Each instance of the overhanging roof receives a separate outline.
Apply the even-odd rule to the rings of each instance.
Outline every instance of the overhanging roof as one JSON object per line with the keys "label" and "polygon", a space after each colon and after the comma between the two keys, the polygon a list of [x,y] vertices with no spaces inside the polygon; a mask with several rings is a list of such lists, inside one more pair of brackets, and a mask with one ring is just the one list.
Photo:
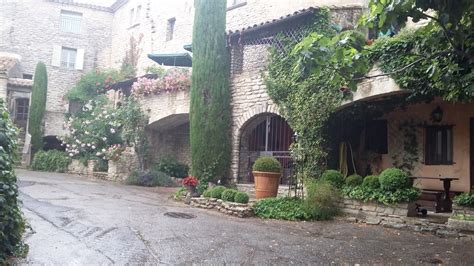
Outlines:
{"label": "overhanging roof", "polygon": [[192,65],[192,57],[187,53],[178,53],[174,54],[148,54],[148,58],[149,58],[161,65],[170,66],[191,67]]}

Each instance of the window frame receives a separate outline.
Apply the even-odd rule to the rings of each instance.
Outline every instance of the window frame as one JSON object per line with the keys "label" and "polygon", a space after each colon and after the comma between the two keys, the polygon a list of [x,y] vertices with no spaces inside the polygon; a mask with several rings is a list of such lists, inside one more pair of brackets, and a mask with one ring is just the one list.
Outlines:
{"label": "window frame", "polygon": [[[61,49],[60,60],[60,67],[66,69],[72,70],[76,69],[76,62],[78,54],[78,49],[67,47],[63,47],[62,45]],[[67,56],[67,61],[63,61],[64,57],[63,55],[65,52],[67,53],[66,58]],[[72,59],[72,52],[74,52],[74,56]]]}
{"label": "window frame", "polygon": [[[23,121],[28,120],[29,106],[29,98],[17,98],[15,101],[15,119],[16,121],[21,120]],[[22,108],[21,112],[19,112],[19,108],[21,107]]]}
{"label": "window frame", "polygon": [[[454,147],[453,126],[451,125],[434,125],[430,126],[425,126],[425,149],[424,153],[425,165],[451,165],[455,163],[453,159],[454,155]],[[441,138],[438,142],[438,138],[439,133]],[[439,154],[436,152],[439,151]],[[441,147],[438,146],[441,145]]]}
{"label": "window frame", "polygon": [[[60,28],[61,32],[67,33],[71,33],[80,34],[82,30],[82,24],[83,14],[79,12],[70,11],[68,10],[61,10],[60,13]],[[74,24],[77,23],[76,25]]]}

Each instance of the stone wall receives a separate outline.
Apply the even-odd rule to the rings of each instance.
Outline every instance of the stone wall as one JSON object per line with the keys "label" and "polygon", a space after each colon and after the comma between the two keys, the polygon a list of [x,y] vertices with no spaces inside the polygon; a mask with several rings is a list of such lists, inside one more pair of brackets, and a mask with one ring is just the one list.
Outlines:
{"label": "stone wall", "polygon": [[200,198],[190,198],[190,205],[195,207],[207,209],[215,209],[225,214],[235,216],[242,218],[253,216],[253,212],[251,208],[251,203],[247,204],[237,203],[224,201],[220,199],[199,197]]}
{"label": "stone wall", "polygon": [[[58,135],[64,132],[62,126],[64,118],[63,113],[68,109],[68,102],[63,98],[66,93],[84,73],[104,64],[102,59],[108,57],[108,47],[110,43],[110,26],[113,14],[103,9],[97,9],[81,6],[43,0],[25,0],[21,1],[0,1],[0,51],[19,54],[22,58],[20,68],[17,73],[33,74],[38,60],[43,62],[47,65],[48,79],[48,89],[45,119],[46,123],[46,130],[45,135]],[[84,49],[84,65],[82,70],[69,70],[51,65],[54,45],[78,49]],[[82,13],[81,34],[66,33],[60,30],[60,14],[61,10],[73,11]]]}
{"label": "stone wall", "polygon": [[189,165],[191,161],[190,154],[189,126],[189,122],[184,124],[173,128],[167,128],[160,130],[155,130],[149,131],[150,141],[150,148],[149,153],[150,163],[153,164],[158,163],[162,158],[166,157],[170,157],[174,158],[178,161]]}

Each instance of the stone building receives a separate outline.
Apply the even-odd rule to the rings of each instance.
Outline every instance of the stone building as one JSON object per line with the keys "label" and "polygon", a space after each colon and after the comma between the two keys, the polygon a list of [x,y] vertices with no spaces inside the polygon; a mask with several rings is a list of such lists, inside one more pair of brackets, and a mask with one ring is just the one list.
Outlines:
{"label": "stone building", "polygon": [[[137,75],[145,74],[148,67],[157,65],[146,55],[157,54],[190,54],[182,47],[191,44],[194,11],[193,0],[158,1],[144,0],[118,0],[109,8],[76,3],[70,0],[28,0],[18,1],[9,0],[0,2],[0,97],[8,99],[12,116],[24,114],[31,89],[31,79],[37,61],[46,62],[49,79],[45,123],[45,137],[63,135],[63,116],[69,104],[64,97],[67,92],[82,75],[96,68],[119,68],[127,50],[134,44],[138,49]],[[360,12],[367,4],[367,0],[284,0],[274,1],[252,0],[228,0],[227,19],[226,25],[229,41],[229,49],[232,57],[230,79],[232,114],[232,178],[237,181],[250,181],[248,168],[256,157],[265,154],[280,156],[286,166],[290,167],[288,148],[292,140],[292,132],[267,94],[261,73],[265,70],[269,43],[265,43],[265,38],[271,38],[281,31],[298,31],[298,27],[308,22],[315,8],[327,6],[332,10],[333,18],[341,27],[349,27],[354,24]],[[154,157],[158,160],[164,155],[171,155],[184,162],[189,162],[189,92],[178,92],[150,97],[143,100],[143,109],[151,112],[149,130],[155,149]]]}

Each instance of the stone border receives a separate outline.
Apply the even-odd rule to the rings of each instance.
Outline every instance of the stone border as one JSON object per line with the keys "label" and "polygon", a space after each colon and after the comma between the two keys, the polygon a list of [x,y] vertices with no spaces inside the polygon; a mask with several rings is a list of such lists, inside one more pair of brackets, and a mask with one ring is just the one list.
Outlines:
{"label": "stone border", "polygon": [[253,212],[251,207],[252,203],[245,204],[232,202],[222,201],[224,200],[214,198],[194,197],[190,199],[190,206],[206,209],[215,209],[225,214],[243,218],[249,217],[253,216]]}
{"label": "stone border", "polygon": [[453,205],[453,211],[452,215],[448,220],[448,228],[456,230],[471,232],[474,232],[474,221],[466,220],[462,220],[454,218],[456,216],[469,216],[474,217],[474,207],[468,206],[462,206],[454,204]]}

